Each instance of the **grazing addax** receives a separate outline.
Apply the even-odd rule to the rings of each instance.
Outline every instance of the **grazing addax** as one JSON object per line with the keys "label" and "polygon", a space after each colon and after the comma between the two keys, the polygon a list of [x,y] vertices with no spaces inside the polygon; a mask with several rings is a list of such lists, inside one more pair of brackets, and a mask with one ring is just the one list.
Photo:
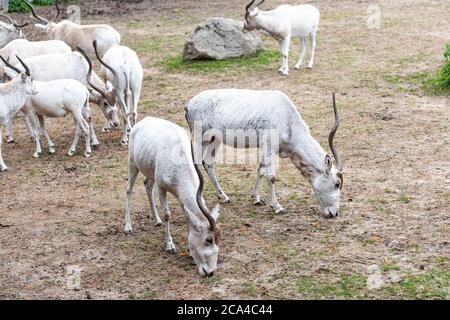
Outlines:
{"label": "grazing addax", "polygon": [[255,5],[256,0],[252,0],[245,8],[245,17],[244,30],[250,31],[255,29],[263,31],[271,36],[279,42],[282,59],[282,65],[278,71],[287,76],[289,72],[288,60],[290,43],[292,37],[299,37],[301,42],[299,59],[294,69],[300,69],[304,59],[306,51],[306,40],[309,35],[311,46],[311,57],[307,68],[312,68],[314,64],[315,51],[316,45],[316,36],[320,18],[320,13],[317,8],[309,4],[292,6],[290,5],[281,5],[275,9],[270,11],[260,11],[257,6],[261,5],[265,0],[260,1]]}
{"label": "grazing addax", "polygon": [[43,24],[35,24],[35,27],[44,31],[49,39],[56,40],[61,40],[67,43],[73,51],[77,50],[77,46],[85,50],[88,55],[93,60],[95,56],[92,47],[92,41],[97,40],[99,53],[103,56],[109,48],[120,45],[121,37],[119,32],[109,25],[104,24],[80,25],[72,22],[66,19],[59,22],[56,22],[61,15],[61,10],[59,7],[57,0],[55,2],[56,14],[50,21],[37,14],[33,6],[27,0],[22,0],[31,10],[34,17],[39,20]]}
{"label": "grazing addax", "polygon": [[176,249],[170,234],[170,221],[171,213],[169,209],[167,198],[167,192],[171,193],[180,201],[187,219],[188,231],[188,244],[190,252],[198,268],[198,273],[202,276],[212,276],[217,266],[220,236],[220,231],[217,221],[220,211],[220,206],[216,205],[212,212],[207,209],[202,196],[203,180],[199,168],[193,163],[193,154],[189,137],[183,129],[174,123],[158,118],[146,117],[133,127],[130,134],[129,149],[127,203],[124,232],[132,233],[131,218],[131,203],[133,188],[137,176],[140,171],[146,178],[144,184],[150,204],[151,211],[157,226],[162,223],[157,211],[153,194],[153,189],[158,193],[162,209],[164,210],[166,251],[175,253]]}
{"label": "grazing addax", "polygon": [[8,44],[10,42],[16,39],[24,39],[26,38],[22,30],[22,28],[29,24],[28,23],[21,25],[20,25],[13,19],[9,16],[5,14],[0,14],[0,18],[6,19],[8,23],[2,22],[0,20],[0,48],[2,48]]}
{"label": "grazing addax", "polygon": [[[128,137],[131,127],[135,125],[137,120],[138,106],[141,93],[141,89],[144,72],[138,57],[136,53],[130,48],[123,46],[114,46],[109,49],[102,58],[97,48],[97,42],[93,41],[93,47],[98,59],[103,66],[102,71],[103,79],[108,87],[114,88],[117,101],[122,110],[122,114],[124,122],[124,129],[121,143],[125,146],[128,142]],[[130,124],[129,114],[131,109],[131,105],[133,105],[133,109],[131,125]]]}
{"label": "grazing addax", "polygon": [[3,160],[1,148],[2,140],[3,126],[10,122],[14,116],[21,108],[24,104],[28,96],[38,94],[34,87],[33,81],[28,67],[21,59],[17,57],[24,68],[26,72],[21,72],[9,82],[4,84],[0,84],[0,171],[4,171],[8,169]]}
{"label": "grazing addax", "polygon": [[[45,122],[45,117],[56,118],[64,117],[68,114],[72,114],[76,127],[75,138],[68,152],[69,157],[74,154],[82,130],[86,140],[86,146],[85,157],[89,157],[92,153],[91,148],[91,133],[94,135],[92,139],[97,146],[98,142],[90,122],[89,93],[88,89],[81,82],[71,79],[62,79],[45,82],[33,81],[38,93],[35,95],[27,97],[24,106],[20,109],[30,122],[34,139],[36,143],[36,150],[33,156],[37,158],[42,153],[40,141],[40,129],[43,130],[48,143],[49,151],[51,154],[55,152],[54,145],[49,136]],[[0,56],[5,65],[20,74],[20,70],[11,65]],[[40,128],[36,124],[36,118],[39,118]]]}
{"label": "grazing addax", "polygon": [[270,189],[271,207],[278,213],[284,213],[284,209],[277,201],[275,190],[275,169],[274,156],[278,154],[282,158],[289,158],[311,184],[321,207],[321,211],[325,217],[333,217],[338,216],[340,191],[342,187],[343,177],[341,171],[341,161],[333,142],[334,136],[339,124],[339,117],[333,96],[333,105],[336,122],[329,136],[329,144],[336,161],[335,167],[331,158],[311,135],[308,127],[301,117],[294,104],[286,95],[279,91],[264,91],[229,89],[203,91],[192,99],[186,106],[187,118],[190,128],[195,128],[193,134],[197,142],[199,138],[204,146],[206,156],[204,166],[222,202],[228,202],[229,198],[223,191],[217,180],[214,171],[214,160],[221,143],[236,148],[261,148],[262,157],[258,168],[255,185],[252,194],[255,206],[262,204],[259,192],[261,177],[266,176]]}

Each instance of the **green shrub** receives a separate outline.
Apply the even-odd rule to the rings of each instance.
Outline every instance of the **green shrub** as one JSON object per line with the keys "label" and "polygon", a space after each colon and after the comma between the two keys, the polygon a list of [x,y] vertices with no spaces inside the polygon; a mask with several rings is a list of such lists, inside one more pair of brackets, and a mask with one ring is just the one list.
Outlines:
{"label": "green shrub", "polygon": [[[9,5],[9,12],[27,12],[31,10],[24,4],[23,0],[10,0]],[[54,4],[54,0],[34,0],[33,3],[34,6],[45,6],[52,5]]]}
{"label": "green shrub", "polygon": [[444,89],[450,89],[450,44],[448,44],[447,43],[445,53],[444,51],[445,64],[440,71],[436,80],[436,83],[439,88]]}

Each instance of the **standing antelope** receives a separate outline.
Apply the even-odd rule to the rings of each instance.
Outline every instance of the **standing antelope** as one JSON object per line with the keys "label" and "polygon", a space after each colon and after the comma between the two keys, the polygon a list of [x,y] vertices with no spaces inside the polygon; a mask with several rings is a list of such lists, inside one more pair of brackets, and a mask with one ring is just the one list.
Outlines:
{"label": "standing antelope", "polygon": [[217,219],[220,213],[220,206],[216,205],[211,213],[205,205],[202,195],[203,185],[203,178],[198,167],[193,162],[193,154],[190,140],[186,132],[179,126],[171,122],[159,118],[147,117],[133,127],[130,134],[128,167],[129,173],[127,195],[127,203],[124,232],[131,233],[132,229],[130,212],[133,188],[137,176],[140,171],[146,178],[144,182],[152,213],[157,225],[163,224],[157,212],[153,194],[153,188],[157,190],[164,214],[166,250],[175,254],[176,250],[170,234],[170,212],[167,199],[167,192],[171,193],[181,202],[187,219],[188,229],[188,244],[190,252],[198,268],[198,273],[202,276],[212,276],[217,266],[220,236],[221,232],[217,224]]}
{"label": "standing antelope", "polygon": [[[287,96],[279,91],[264,91],[229,89],[203,91],[192,99],[186,106],[186,115],[190,128],[199,128],[192,132],[196,140],[200,139],[206,149],[207,158],[204,162],[204,166],[222,202],[229,202],[229,198],[223,191],[217,180],[214,171],[214,162],[217,150],[222,143],[235,148],[262,148],[262,154],[252,195],[255,205],[262,205],[259,192],[261,177],[265,175],[270,187],[271,207],[278,213],[285,213],[284,209],[277,201],[274,184],[276,179],[274,157],[277,153],[282,158],[289,158],[311,184],[321,207],[321,211],[325,217],[334,217],[338,215],[340,191],[342,187],[343,177],[341,171],[341,160],[333,144],[334,136],[339,124],[339,118],[333,94],[333,106],[336,122],[329,136],[329,144],[336,161],[335,167],[331,158],[311,135],[308,127],[301,117],[295,106]],[[235,139],[243,144],[236,145]],[[253,139],[248,139],[251,135],[255,135]]]}
{"label": "standing antelope", "polygon": [[[18,62],[14,55],[17,55],[24,59],[31,57],[47,54],[56,53],[69,53],[73,50],[64,42],[59,40],[41,41],[29,41],[25,39],[17,39],[10,42],[4,47],[0,49],[0,55],[4,57],[7,61],[13,65],[16,65]],[[0,62],[0,79],[4,78],[4,64]]]}
{"label": "standing antelope", "polygon": [[55,6],[57,11],[54,17],[50,21],[37,14],[33,6],[27,0],[22,0],[31,10],[34,17],[44,24],[35,24],[35,27],[44,31],[49,39],[58,40],[63,40],[70,46],[73,51],[77,50],[77,46],[85,50],[89,57],[93,59],[95,56],[92,47],[92,43],[95,39],[97,41],[100,54],[103,56],[109,48],[120,45],[121,37],[118,31],[106,24],[81,25],[74,23],[69,20],[63,20],[57,23],[56,22],[61,15],[61,10],[58,5],[58,0],[55,1]]}
{"label": "standing antelope", "polygon": [[[71,52],[70,47],[62,41],[58,40],[44,41],[29,41],[25,39],[15,39],[7,44],[6,46],[0,49],[0,56],[4,57],[10,64],[14,65],[18,63],[15,55],[19,55],[23,59],[35,56],[52,53],[66,53]],[[10,143],[14,141],[13,134],[13,121],[11,121],[7,126],[7,134],[8,138],[6,142]],[[4,71],[4,65],[0,60],[0,79],[6,80],[6,75]],[[33,136],[30,126],[27,119],[23,118],[28,132]],[[18,115],[22,115],[20,111]]]}
{"label": "standing antelope", "polygon": [[[99,105],[106,119],[111,122],[116,127],[120,126],[116,104],[115,91],[107,88],[100,78],[92,71],[92,64],[88,57],[82,52],[69,52],[71,53],[48,54],[24,59],[31,71],[34,80],[41,81],[50,81],[62,79],[73,79],[78,81],[86,86],[90,85],[94,91],[91,91],[90,100]],[[92,145],[96,142],[92,140]],[[15,66],[20,69],[19,65]],[[8,74],[8,70],[4,71]]]}
{"label": "standing antelope", "polygon": [[[91,125],[86,120],[90,122],[89,91],[81,82],[71,79],[62,79],[47,82],[33,81],[38,93],[35,95],[29,96],[21,110],[30,121],[32,127],[32,131],[36,144],[36,150],[33,156],[37,159],[42,151],[39,136],[40,132],[35,120],[36,116],[39,119],[40,127],[43,131],[48,143],[49,151],[51,154],[55,152],[54,145],[49,136],[45,123],[45,117],[57,118],[66,116],[68,113],[72,114],[76,127],[75,138],[68,152],[69,157],[74,154],[82,130],[86,139],[86,146],[85,157],[90,157],[91,153],[91,132],[94,136],[92,138],[98,146],[97,139]],[[11,65],[0,56],[0,59],[4,62],[6,66],[20,74],[20,70]]]}
{"label": "standing antelope", "polygon": [[[20,63],[24,66],[25,72],[20,73],[9,82],[4,84],[0,84],[0,137],[2,137],[3,127],[5,125],[9,122],[25,103],[27,96],[38,94],[34,87],[33,81],[28,66],[19,58]],[[3,160],[1,149],[3,139],[0,138],[0,171],[4,171],[8,169]]]}
{"label": "standing antelope", "polygon": [[281,5],[275,9],[270,11],[260,11],[257,6],[261,5],[265,0],[260,1],[255,5],[256,0],[252,0],[245,8],[245,17],[244,30],[250,31],[255,29],[264,31],[278,41],[280,47],[282,59],[282,64],[279,70],[283,75],[288,75],[289,71],[288,60],[291,37],[299,37],[301,42],[299,59],[294,69],[300,69],[303,62],[306,51],[306,37],[309,35],[311,43],[311,57],[307,68],[312,68],[314,63],[315,50],[316,46],[316,35],[320,18],[320,13],[317,8],[309,4],[293,6],[289,5]]}
{"label": "standing antelope", "polygon": [[13,19],[9,16],[5,14],[0,14],[0,18],[2,18],[6,19],[9,23],[0,22],[0,48],[2,48],[10,42],[15,39],[26,38],[23,32],[22,33],[22,28],[29,24],[28,23],[21,25],[20,25]]}
{"label": "standing antelope", "polygon": [[[123,137],[121,143],[125,146],[128,142],[128,135],[131,127],[136,125],[139,100],[140,99],[142,82],[144,73],[137,54],[130,48],[123,46],[114,46],[109,49],[102,58],[97,49],[97,42],[93,41],[93,47],[97,57],[103,66],[102,73],[104,81],[114,87],[118,104],[120,105],[123,113],[124,125]],[[129,115],[132,103],[133,110],[131,126],[129,120]]]}

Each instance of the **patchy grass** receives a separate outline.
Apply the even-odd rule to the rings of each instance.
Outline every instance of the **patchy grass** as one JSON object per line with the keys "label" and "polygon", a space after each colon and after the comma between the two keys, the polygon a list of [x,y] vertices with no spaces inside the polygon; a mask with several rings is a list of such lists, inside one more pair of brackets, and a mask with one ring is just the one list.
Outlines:
{"label": "patchy grass", "polygon": [[303,296],[313,299],[318,299],[341,298],[345,299],[354,298],[360,298],[364,297],[364,293],[365,291],[367,278],[363,275],[359,274],[341,274],[338,279],[334,282],[313,280],[309,277],[303,276],[297,280],[296,290]]}
{"label": "patchy grass", "polygon": [[402,202],[407,204],[410,203],[413,198],[410,196],[403,194],[399,196],[398,200]]}
{"label": "patchy grass", "polygon": [[409,299],[448,299],[448,289],[450,285],[450,271],[443,271],[433,270],[425,274],[419,275],[409,275],[407,276],[399,282],[385,287],[376,291],[383,292],[392,298],[395,297]]}
{"label": "patchy grass", "polygon": [[255,56],[249,57],[234,58],[223,60],[208,60],[188,61],[184,61],[181,54],[167,58],[163,63],[166,70],[170,72],[182,71],[195,72],[211,72],[228,71],[233,69],[246,70],[244,69],[260,70],[269,65],[277,61],[279,61],[280,57],[279,51],[275,50],[259,50]]}
{"label": "patchy grass", "polygon": [[257,295],[257,289],[255,285],[253,284],[248,284],[243,290],[245,294],[251,297],[256,297]]}
{"label": "patchy grass", "polygon": [[385,272],[392,271],[399,271],[402,269],[399,266],[392,264],[387,263],[382,266],[382,270]]}

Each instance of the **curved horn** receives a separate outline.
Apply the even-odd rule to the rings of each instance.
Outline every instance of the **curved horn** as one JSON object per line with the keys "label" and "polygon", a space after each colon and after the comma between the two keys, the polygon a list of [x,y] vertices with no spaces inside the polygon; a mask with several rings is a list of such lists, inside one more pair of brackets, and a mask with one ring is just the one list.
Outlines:
{"label": "curved horn", "polygon": [[256,0],[252,0],[251,2],[246,5],[245,10],[247,14],[250,8]]}
{"label": "curved horn", "polygon": [[78,46],[77,45],[77,50],[81,53],[88,63],[89,67],[89,70],[87,76],[87,81],[90,86],[96,91],[100,93],[105,99],[106,97],[106,96],[105,92],[96,86],[90,81],[92,72],[92,65],[91,61],[83,49],[82,49]]}
{"label": "curved horn", "polygon": [[19,29],[24,27],[28,25],[30,23],[26,23],[22,25],[18,25],[16,21],[9,16],[5,14],[0,14],[0,17],[7,19],[10,23],[11,24],[15,26],[15,27]]}
{"label": "curved horn", "polygon": [[[199,166],[195,163],[194,150],[192,139],[191,140],[191,154],[194,166],[197,174],[199,178],[199,186],[197,190],[196,199],[197,204],[204,215],[208,221],[210,225],[210,230],[212,231],[216,230],[217,227],[216,222],[212,216],[211,216],[210,212],[206,206],[204,204],[202,200],[202,196],[204,184],[203,174],[202,176]],[[188,124],[189,124],[187,112],[186,111],[185,117]]]}
{"label": "curved horn", "polygon": [[15,22],[11,17],[5,14],[0,13],[0,17],[7,19],[10,23],[10,24],[14,24]]}
{"label": "curved horn", "polygon": [[336,162],[336,166],[339,172],[342,170],[342,166],[341,159],[338,152],[335,147],[333,142],[334,138],[335,135],[340,123],[340,119],[338,111],[336,106],[335,93],[333,93],[333,108],[335,119],[335,123],[329,135],[328,142],[329,140],[329,145],[334,157]]}
{"label": "curved horn", "polygon": [[58,0],[55,0],[55,6],[57,10],[57,12],[54,17],[53,17],[51,21],[56,22],[59,18],[61,15],[62,10],[60,8],[58,4]]}
{"label": "curved horn", "polygon": [[95,40],[94,39],[93,44],[94,50],[96,55],[98,59],[101,63],[103,65],[112,72],[115,78],[118,79],[118,75],[116,71],[109,65],[103,61],[98,52],[97,45],[97,41]]}
{"label": "curved horn", "polygon": [[16,57],[20,63],[21,63],[25,70],[25,72],[27,76],[31,76],[30,70],[29,68],[24,62],[17,54]]}
{"label": "curved horn", "polygon": [[23,3],[31,9],[32,13],[33,16],[37,19],[46,24],[50,23],[49,22],[48,20],[36,14],[36,13],[33,6],[27,1],[26,0],[22,0]]}
{"label": "curved horn", "polygon": [[1,60],[6,66],[14,71],[19,74],[23,72],[22,71],[9,63],[8,61],[4,59],[4,57],[0,55],[0,58]]}

